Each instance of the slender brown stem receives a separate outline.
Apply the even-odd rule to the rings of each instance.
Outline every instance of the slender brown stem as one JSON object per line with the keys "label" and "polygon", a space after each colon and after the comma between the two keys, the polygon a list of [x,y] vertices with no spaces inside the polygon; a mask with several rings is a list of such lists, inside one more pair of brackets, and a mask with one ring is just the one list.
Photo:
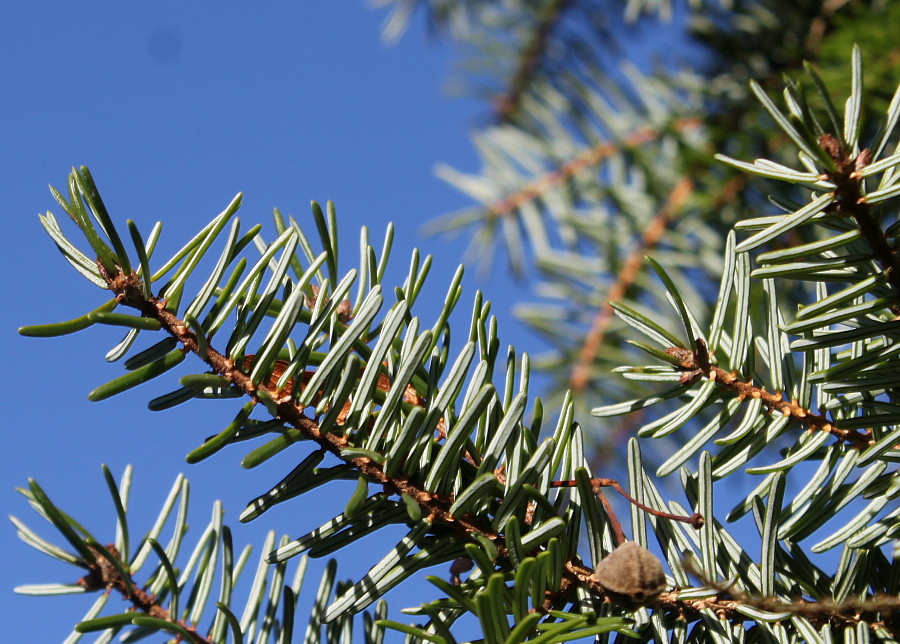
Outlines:
{"label": "slender brown stem", "polygon": [[[557,168],[539,177],[518,190],[487,206],[485,217],[489,221],[498,218],[511,215],[522,206],[538,198],[550,189],[567,181],[572,177],[620,151],[630,149],[658,139],[666,133],[663,129],[647,127],[626,135],[620,140],[603,142],[591,147],[562,164]],[[687,117],[675,120],[670,127],[677,132],[700,128],[701,123],[699,119]]]}
{"label": "slender brown stem", "polygon": [[595,493],[602,505],[610,522],[616,541],[616,546],[621,546],[626,540],[620,523],[610,503],[600,489],[597,489]]}
{"label": "slender brown stem", "polygon": [[[632,504],[648,514],[677,522],[688,523],[697,530],[704,525],[705,521],[701,514],[696,513],[690,516],[676,515],[654,509],[641,503],[628,494],[616,480],[605,478],[591,478],[589,480],[595,493],[603,504],[605,509],[609,507],[602,494],[601,487],[611,487]],[[576,487],[576,480],[563,480],[561,481],[552,481],[549,487]],[[608,509],[609,516],[614,517],[612,510]],[[618,532],[621,533],[621,527]],[[624,540],[624,536],[620,542]]]}
{"label": "slender brown stem", "polygon": [[[130,577],[126,580],[121,577],[117,569],[101,550],[93,548],[96,558],[94,563],[86,563],[89,573],[75,583],[89,591],[105,591],[114,589],[120,593],[123,599],[130,603],[134,610],[142,612],[151,617],[163,620],[184,627],[191,635],[191,644],[212,644],[210,640],[196,633],[192,627],[182,621],[175,620],[153,595],[140,588],[136,582]],[[107,544],[105,548],[117,561],[122,569],[127,570],[128,564],[123,561],[116,547],[112,544]]]}
{"label": "slender brown stem", "polygon": [[731,392],[740,399],[760,399],[770,413],[779,413],[790,418],[812,430],[823,431],[831,434],[859,450],[865,449],[875,444],[871,430],[854,431],[842,429],[836,426],[824,416],[815,413],[803,407],[796,400],[786,401],[780,392],[771,393],[748,382],[741,380],[736,372],[728,372],[710,363],[708,351],[703,340],[697,339],[698,350],[694,351],[681,347],[671,347],[665,351],[679,360],[679,367],[682,371],[682,378],[685,382],[703,377],[714,381],[723,389]]}

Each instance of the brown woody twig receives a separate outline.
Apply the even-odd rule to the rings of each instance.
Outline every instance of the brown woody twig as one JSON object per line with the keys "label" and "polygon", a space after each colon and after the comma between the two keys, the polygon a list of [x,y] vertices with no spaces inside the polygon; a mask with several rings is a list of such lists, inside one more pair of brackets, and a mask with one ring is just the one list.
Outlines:
{"label": "brown woody twig", "polygon": [[742,381],[736,372],[728,372],[710,363],[708,351],[704,341],[698,338],[696,350],[679,347],[668,348],[665,352],[679,360],[678,366],[682,371],[682,382],[703,378],[714,381],[722,388],[733,393],[741,400],[749,398],[761,400],[769,412],[790,416],[794,420],[811,430],[824,431],[860,450],[866,449],[875,443],[871,430],[856,431],[841,429],[836,426],[824,416],[815,413],[803,407],[795,400],[785,400],[780,391],[771,393],[748,382]]}
{"label": "brown woody twig", "polygon": [[867,149],[862,150],[856,157],[851,159],[847,151],[843,149],[837,139],[832,134],[825,134],[819,137],[819,145],[833,160],[837,169],[824,173],[820,178],[833,182],[836,187],[834,194],[836,201],[834,207],[838,213],[852,218],[856,223],[863,237],[869,245],[875,259],[880,265],[894,291],[897,302],[890,307],[894,315],[900,315],[900,261],[891,248],[870,205],[866,201],[862,191],[863,180],[858,173],[872,161],[872,153]]}
{"label": "brown woody twig", "polygon": [[[113,589],[119,592],[125,600],[131,604],[133,610],[142,612],[151,617],[163,620],[181,626],[191,634],[191,644],[212,644],[210,640],[195,632],[194,628],[182,621],[176,620],[170,615],[168,610],[162,607],[156,597],[142,589],[130,577],[127,581],[121,577],[116,567],[99,548],[92,548],[95,556],[95,562],[84,562],[89,570],[88,574],[77,580],[76,585],[80,586],[89,591],[105,591]],[[127,564],[121,560],[120,554],[113,544],[106,544],[105,549],[116,559],[121,569],[127,570]]]}
{"label": "brown woody twig", "polygon": [[[660,138],[663,133],[659,129],[647,127],[626,135],[620,140],[602,142],[582,152],[553,170],[541,176],[514,192],[499,200],[488,205],[486,211],[486,220],[491,220],[510,215],[523,205],[539,197],[547,191],[623,149],[634,148]],[[671,127],[677,131],[682,131],[699,128],[702,122],[696,118],[685,117],[675,120]]]}

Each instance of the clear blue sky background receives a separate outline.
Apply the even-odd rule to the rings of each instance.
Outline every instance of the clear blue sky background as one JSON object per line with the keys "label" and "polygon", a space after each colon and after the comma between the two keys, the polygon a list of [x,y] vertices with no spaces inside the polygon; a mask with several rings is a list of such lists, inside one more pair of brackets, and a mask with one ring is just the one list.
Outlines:
{"label": "clear blue sky background", "polygon": [[[398,225],[393,264],[400,276],[414,246],[452,260],[436,262],[429,283],[443,294],[463,247],[421,237],[417,228],[428,219],[467,204],[464,198],[432,175],[438,160],[472,171],[477,163],[466,133],[486,117],[483,104],[445,97],[440,88],[449,73],[452,47],[427,39],[421,20],[394,49],[378,41],[383,14],[359,1],[246,3],[114,2],[108,0],[87,3],[18,3],[6,9],[0,44],[2,167],[2,339],[7,367],[0,494],[5,514],[13,513],[50,539],[61,542],[13,489],[33,476],[63,508],[85,523],[103,543],[115,535],[112,505],[95,503],[104,490],[99,464],[106,463],[118,477],[128,462],[136,467],[132,505],[138,536],[147,528],[177,472],[185,472],[192,482],[192,535],[204,527],[213,498],[222,498],[238,544],[259,543],[269,527],[298,537],[343,509],[313,496],[285,505],[246,527],[235,521],[246,502],[275,484],[307,451],[301,447],[255,472],[240,469],[240,446],[196,466],[186,466],[182,456],[230,421],[235,404],[205,402],[155,414],[145,410],[147,400],[178,387],[173,375],[101,404],[86,401],[90,389],[122,373],[121,363],[106,364],[102,356],[122,335],[109,329],[91,329],[76,336],[46,340],[17,337],[17,326],[68,319],[100,304],[107,297],[69,268],[38,224],[36,213],[49,210],[64,218],[47,190],[47,183],[63,188],[71,165],[88,165],[115,220],[134,219],[146,235],[155,220],[164,221],[162,251],[175,249],[243,190],[242,222],[264,222],[271,240],[271,209],[275,206],[309,224],[309,200],[335,201],[349,256],[355,257],[359,225],[368,225],[378,241],[388,220]],[[60,642],[93,600],[83,596],[41,599],[12,594],[18,583],[74,582],[81,574],[24,546],[10,524],[0,530],[3,567],[0,602],[4,641]],[[359,577],[392,543],[393,533],[371,540],[342,559],[338,578]],[[392,596],[392,611],[420,603],[428,586],[421,581]],[[479,286],[495,301],[505,280],[502,275],[477,282],[468,275],[464,303]],[[510,329],[507,303],[497,302],[502,327]],[[307,583],[317,584],[319,566],[313,567]]]}

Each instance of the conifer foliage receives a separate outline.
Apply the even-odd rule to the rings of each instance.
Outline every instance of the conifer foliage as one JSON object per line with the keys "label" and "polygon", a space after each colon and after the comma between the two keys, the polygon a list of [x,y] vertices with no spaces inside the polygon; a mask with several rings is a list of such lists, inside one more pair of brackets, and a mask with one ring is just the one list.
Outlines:
{"label": "conifer foliage", "polygon": [[[273,242],[239,220],[240,195],[169,259],[154,252],[162,226],[145,234],[107,211],[88,168],[74,169],[54,198],[74,227],[47,212],[40,223],[74,269],[107,294],[76,320],[19,329],[24,335],[50,338],[101,325],[127,329],[106,359],[123,361],[123,375],[91,391],[90,400],[103,400],[181,368],[177,389],[148,403],[154,411],[209,398],[234,407],[234,420],[198,444],[187,460],[198,463],[228,446],[246,450],[243,463],[255,467],[288,450],[298,464],[247,505],[239,520],[257,520],[279,503],[304,504],[305,495],[339,479],[357,482],[348,498],[334,500],[334,518],[299,537],[269,537],[258,554],[236,549],[217,505],[205,530],[186,532],[188,482],[175,481],[149,534],[136,540],[127,509],[133,474],[103,472],[118,520],[115,534],[93,536],[32,480],[22,492],[35,511],[55,527],[64,546],[45,540],[17,518],[14,525],[27,545],[82,570],[77,584],[18,587],[33,594],[99,591],[68,642],[93,632],[99,642],[132,641],[158,632],[182,642],[379,642],[404,635],[409,642],[455,643],[461,625],[478,627],[483,643],[647,640],[665,642],[897,642],[900,637],[900,476],[900,343],[900,265],[895,242],[900,228],[900,89],[880,115],[867,107],[861,49],[849,50],[849,95],[838,101],[814,66],[787,75],[776,92],[771,77],[791,66],[772,52],[764,65],[728,48],[745,28],[768,41],[778,35],[766,1],[695,9],[695,32],[735,63],[727,72],[673,73],[666,83],[634,69],[616,86],[608,53],[579,22],[585,15],[600,21],[611,8],[599,2],[423,2],[438,26],[469,45],[486,78],[509,81],[494,103],[496,122],[475,136],[486,163],[481,176],[443,172],[481,203],[434,226],[473,229],[476,251],[502,243],[513,266],[535,275],[551,299],[524,309],[521,316],[556,347],[540,365],[572,388],[545,407],[528,385],[536,362],[503,343],[488,300],[461,296],[461,267],[449,285],[425,285],[432,259],[414,253],[402,284],[384,283],[394,230],[360,234],[358,250],[337,238],[335,209],[313,204],[309,226],[275,213]],[[603,477],[578,418],[584,408],[626,433],[620,479]],[[342,548],[392,524],[404,533],[391,550],[372,554],[368,573],[348,584],[337,582]],[[433,598],[400,614],[382,599],[386,592],[430,567]],[[819,40],[796,44],[794,55],[831,36],[832,3],[808,2],[789,14]],[[308,557],[330,557],[310,611],[296,609]],[[752,479],[752,490],[724,516],[714,498],[735,478]],[[627,2],[624,19],[655,20],[664,2]],[[387,33],[398,35],[417,2],[394,0]],[[432,320],[418,316],[416,301],[441,292],[444,306]],[[745,119],[745,129],[730,140],[721,134],[734,119]],[[466,325],[455,320],[452,344],[449,317],[457,308],[470,312]],[[564,325],[579,329],[585,342],[575,346]],[[350,252],[359,253],[353,269],[340,272]],[[251,589],[235,601],[239,578]]]}

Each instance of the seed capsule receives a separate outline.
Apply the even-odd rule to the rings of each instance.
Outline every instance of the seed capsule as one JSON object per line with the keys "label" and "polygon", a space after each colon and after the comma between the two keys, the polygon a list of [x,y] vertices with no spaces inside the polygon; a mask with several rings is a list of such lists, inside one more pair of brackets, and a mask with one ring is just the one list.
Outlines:
{"label": "seed capsule", "polygon": [[612,602],[629,610],[633,610],[652,603],[667,587],[664,571],[660,561],[646,549],[633,542],[625,542],[614,551],[601,560],[594,571],[594,578],[603,586]]}

